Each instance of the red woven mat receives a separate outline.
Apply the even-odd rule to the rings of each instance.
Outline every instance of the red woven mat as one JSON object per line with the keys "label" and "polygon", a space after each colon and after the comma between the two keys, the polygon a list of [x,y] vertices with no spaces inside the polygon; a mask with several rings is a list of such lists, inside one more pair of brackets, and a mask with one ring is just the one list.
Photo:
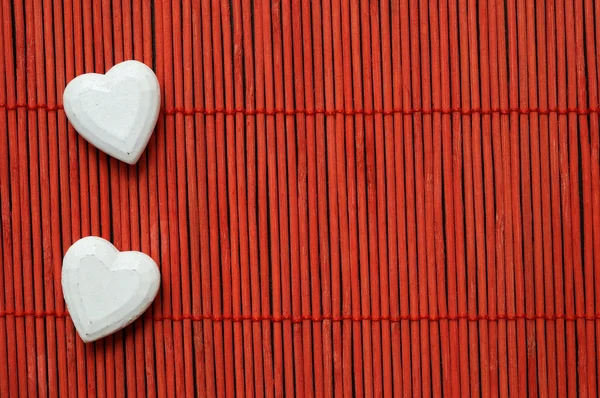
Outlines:
{"label": "red woven mat", "polygon": [[[464,396],[598,396],[600,345],[600,187],[598,81],[600,70],[600,3],[589,0],[437,0],[433,1],[301,0],[139,0],[0,0],[0,224],[0,397],[137,396]],[[106,237],[122,250],[140,250],[154,257],[162,270],[159,297],[139,321],[112,336],[87,346],[79,339],[65,309],[60,282],[62,255],[75,240],[90,235]],[[153,67],[161,83],[163,109],[154,135],[138,164],[132,168],[91,148],[70,126],[60,105],[65,84],[80,73],[100,72],[126,59],[138,59]]]}

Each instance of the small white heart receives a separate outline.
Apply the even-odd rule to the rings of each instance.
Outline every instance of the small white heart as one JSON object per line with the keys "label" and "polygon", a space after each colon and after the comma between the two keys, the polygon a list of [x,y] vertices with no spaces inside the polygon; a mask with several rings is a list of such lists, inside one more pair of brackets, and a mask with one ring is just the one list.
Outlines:
{"label": "small white heart", "polygon": [[63,294],[72,320],[83,342],[92,342],[124,328],[140,316],[149,306],[157,295],[160,281],[160,274],[156,263],[144,253],[131,251],[127,252],[120,252],[107,240],[97,237],[85,237],[74,243],[68,250],[63,258],[62,279]]}
{"label": "small white heart", "polygon": [[141,62],[130,60],[115,65],[105,75],[93,73],[83,74],[72,80],[65,89],[63,96],[64,110],[69,120],[75,129],[84,139],[105,153],[129,164],[135,164],[146,146],[158,119],[160,104],[160,87],[156,76],[150,68]]}

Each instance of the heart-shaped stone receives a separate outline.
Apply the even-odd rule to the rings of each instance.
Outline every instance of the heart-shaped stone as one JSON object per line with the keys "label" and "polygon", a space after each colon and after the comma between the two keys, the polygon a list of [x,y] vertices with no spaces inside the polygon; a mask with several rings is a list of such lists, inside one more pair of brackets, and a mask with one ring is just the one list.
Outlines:
{"label": "heart-shaped stone", "polygon": [[158,292],[160,276],[156,263],[144,253],[131,251],[127,252],[119,252],[110,242],[98,237],[85,237],[74,243],[68,250],[63,258],[62,279],[63,294],[72,320],[83,342],[95,341],[127,326],[141,315],[149,306]]}
{"label": "heart-shaped stone", "polygon": [[65,89],[63,96],[64,110],[69,120],[77,132],[87,141],[105,153],[129,164],[135,164],[146,146],[157,122],[160,105],[160,87],[156,76],[150,68],[141,62],[130,60],[115,65],[105,75],[93,73],[83,74],[72,80]]}

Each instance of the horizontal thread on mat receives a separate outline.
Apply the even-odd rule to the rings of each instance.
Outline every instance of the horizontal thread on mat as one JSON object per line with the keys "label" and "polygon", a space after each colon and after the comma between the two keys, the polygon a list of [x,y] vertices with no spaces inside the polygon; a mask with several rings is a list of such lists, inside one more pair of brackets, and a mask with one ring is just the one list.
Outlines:
{"label": "horizontal thread on mat", "polygon": [[[564,320],[568,321],[585,320],[595,320],[600,319],[600,313],[595,314],[576,314],[572,315],[562,314],[501,314],[493,315],[483,314],[473,315],[463,314],[438,316],[428,315],[380,316],[365,315],[353,316],[323,316],[303,315],[299,316],[285,315],[278,316],[274,315],[216,315],[212,314],[202,315],[187,314],[183,315],[162,315],[153,317],[153,321],[162,321],[166,320],[177,321],[191,320],[196,321],[210,320],[215,322],[228,321],[240,322],[245,321],[259,322],[264,321],[278,322],[289,321],[293,323],[300,323],[304,321],[320,322],[325,321],[339,322],[344,321],[373,321],[377,322],[386,321],[394,322],[407,321],[432,321],[430,322],[463,320],[472,321],[481,321],[518,320],[522,319],[527,320]],[[37,318],[52,317],[64,318],[69,316],[68,312],[46,311],[17,311],[8,310],[0,312],[0,318],[9,316],[20,317],[32,316]]]}
{"label": "horizontal thread on mat", "polygon": [[[442,108],[378,109],[369,110],[363,109],[289,109],[282,108],[266,109],[251,109],[237,108],[233,109],[219,108],[193,108],[189,109],[181,108],[163,108],[163,112],[168,115],[182,114],[187,115],[193,115],[197,114],[212,115],[220,114],[229,115],[243,114],[248,116],[255,115],[319,115],[343,115],[347,116],[358,115],[375,115],[379,114],[386,115],[402,114],[406,115],[417,114],[455,114],[468,115],[477,114],[484,115],[499,114],[506,115],[515,113],[520,114],[540,114],[545,115],[555,113],[561,115],[575,114],[586,115],[600,113],[600,105],[586,108],[571,107],[563,108],[539,108],[535,107],[529,108],[462,108],[458,107],[448,108]],[[46,104],[0,104],[0,109],[15,110],[21,109],[55,111],[63,109],[63,104],[52,105]]]}

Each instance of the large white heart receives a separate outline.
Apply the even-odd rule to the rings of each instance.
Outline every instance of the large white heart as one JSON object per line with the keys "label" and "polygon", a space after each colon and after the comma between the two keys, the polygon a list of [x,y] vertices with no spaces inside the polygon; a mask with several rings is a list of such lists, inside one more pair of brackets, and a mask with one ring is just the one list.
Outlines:
{"label": "large white heart", "polygon": [[155,74],[150,68],[141,62],[130,60],[115,65],[105,75],[93,73],[83,74],[72,80],[65,89],[63,96],[64,110],[71,124],[85,140],[109,155],[130,164],[136,163],[147,144],[158,119],[160,104],[160,86]]}
{"label": "large white heart", "polygon": [[83,342],[95,341],[127,326],[141,315],[149,306],[158,292],[160,276],[156,263],[144,253],[131,251],[127,252],[119,252],[110,242],[98,237],[85,237],[74,243],[68,250],[63,258],[62,279],[63,294],[72,320]]}

